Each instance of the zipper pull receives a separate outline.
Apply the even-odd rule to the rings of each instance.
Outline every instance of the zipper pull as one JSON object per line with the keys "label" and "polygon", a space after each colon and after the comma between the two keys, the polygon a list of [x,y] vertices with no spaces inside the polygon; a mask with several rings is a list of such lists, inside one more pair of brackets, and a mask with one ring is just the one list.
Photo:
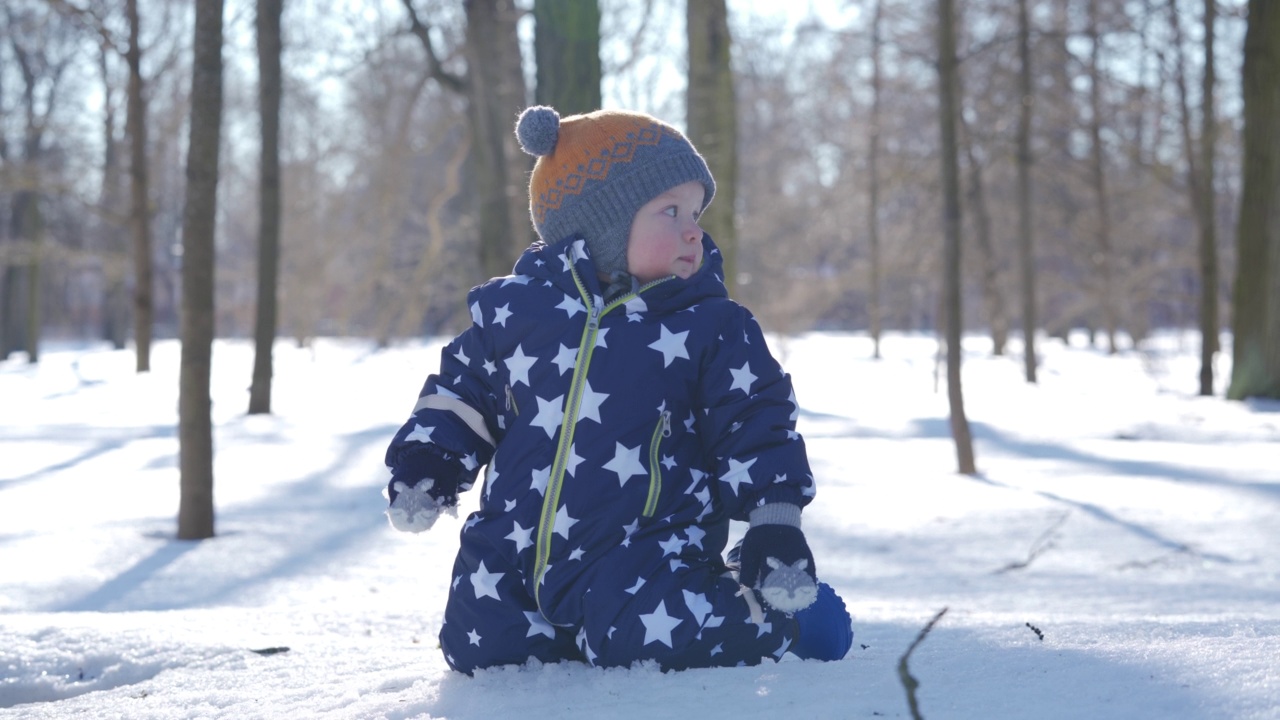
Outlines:
{"label": "zipper pull", "polygon": [[672,433],[671,426],[671,411],[663,411],[661,417],[661,433],[662,437],[666,438],[670,437]]}
{"label": "zipper pull", "polygon": [[513,391],[511,385],[509,384],[505,386],[506,410],[512,412],[517,416],[519,416],[519,411],[515,401]]}

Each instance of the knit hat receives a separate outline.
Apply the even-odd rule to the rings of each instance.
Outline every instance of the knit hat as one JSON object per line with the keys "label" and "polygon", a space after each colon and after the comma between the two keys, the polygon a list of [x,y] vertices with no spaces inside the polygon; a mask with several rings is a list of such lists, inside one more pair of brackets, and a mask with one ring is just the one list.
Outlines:
{"label": "knit hat", "polygon": [[530,211],[536,231],[545,242],[554,243],[574,234],[583,235],[597,269],[608,276],[627,269],[627,244],[633,219],[641,207],[665,191],[689,181],[698,181],[705,187],[704,209],[715,193],[715,183],[704,159],[678,130],[649,115],[636,112],[604,110],[562,118],[552,107],[532,106],[521,113],[515,130],[523,151],[538,157],[529,182]]}

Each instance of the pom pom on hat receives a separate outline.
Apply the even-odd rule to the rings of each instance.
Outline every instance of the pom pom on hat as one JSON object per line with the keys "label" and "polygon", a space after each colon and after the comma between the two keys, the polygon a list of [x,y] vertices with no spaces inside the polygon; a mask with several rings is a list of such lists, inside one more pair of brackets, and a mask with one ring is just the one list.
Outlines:
{"label": "pom pom on hat", "polygon": [[606,110],[563,117],[552,107],[534,105],[521,112],[514,131],[523,151],[538,158],[529,179],[530,212],[535,229],[544,242],[555,243],[577,234],[584,238],[596,269],[604,275],[627,271],[627,244],[632,221],[641,207],[658,195],[685,182],[699,181],[705,190],[702,208],[711,202],[716,185],[704,159],[678,130],[650,115],[637,112]]}
{"label": "pom pom on hat", "polygon": [[550,155],[555,149],[559,135],[560,117],[555,109],[545,106],[532,106],[522,112],[517,122],[516,134],[523,151],[536,157]]}

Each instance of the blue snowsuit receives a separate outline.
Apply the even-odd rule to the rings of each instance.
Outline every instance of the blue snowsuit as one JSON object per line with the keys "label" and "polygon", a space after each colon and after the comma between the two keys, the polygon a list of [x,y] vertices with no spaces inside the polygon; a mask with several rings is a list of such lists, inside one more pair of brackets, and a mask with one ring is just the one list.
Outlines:
{"label": "blue snowsuit", "polygon": [[705,235],[703,268],[687,280],[670,276],[606,303],[584,241],[572,237],[553,245],[535,243],[518,259],[513,276],[491,279],[467,296],[474,324],[443,349],[439,373],[428,377],[412,416],[394,437],[385,457],[393,471],[413,453],[429,453],[436,473],[453,472],[466,490],[487,465],[479,509],[463,525],[440,641],[450,667],[462,672],[503,664],[574,659],[600,666],[621,666],[652,659],[665,669],[752,664],[784,654],[795,633],[791,619],[767,608],[754,614],[722,559],[731,519],[745,521],[750,510],[768,502],[807,504],[815,493],[803,441],[794,429],[798,410],[789,379],[769,352],[760,328],[748,310],[727,298],[719,252]]}

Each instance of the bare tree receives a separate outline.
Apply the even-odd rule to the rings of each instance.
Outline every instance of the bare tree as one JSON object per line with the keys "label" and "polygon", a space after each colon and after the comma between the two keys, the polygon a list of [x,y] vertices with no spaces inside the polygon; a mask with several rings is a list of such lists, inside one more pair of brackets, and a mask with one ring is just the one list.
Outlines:
{"label": "bare tree", "polygon": [[1024,348],[1024,375],[1027,383],[1037,383],[1037,358],[1035,338],[1038,323],[1036,293],[1032,208],[1031,168],[1033,163],[1031,140],[1032,113],[1035,101],[1030,46],[1030,25],[1027,5],[1029,0],[1018,0],[1019,92],[1019,116],[1017,134],[1017,163],[1018,247],[1021,319]]}
{"label": "bare tree", "polygon": [[1237,271],[1233,300],[1233,367],[1227,398],[1240,400],[1250,397],[1280,398],[1280,220],[1275,211],[1280,201],[1280,95],[1280,17],[1280,5],[1270,0],[1249,0],[1243,71],[1244,128],[1244,160],[1242,198],[1237,230]]}
{"label": "bare tree", "polygon": [[186,170],[187,185],[182,236],[183,255],[182,336],[179,403],[180,499],[177,536],[181,539],[202,539],[214,536],[213,453],[210,384],[213,339],[215,332],[214,293],[215,262],[214,243],[217,204],[222,108],[223,0],[196,0],[190,126]]}
{"label": "bare tree", "polygon": [[147,127],[143,77],[141,72],[140,19],[136,0],[126,0],[126,13],[129,26],[129,38],[126,56],[129,72],[126,126],[130,141],[130,195],[131,201],[130,226],[133,239],[134,274],[134,333],[137,373],[150,372],[150,353],[154,322],[154,278],[152,253],[147,144]]}
{"label": "bare tree", "polygon": [[945,250],[943,303],[944,307],[947,360],[947,377],[951,432],[956,445],[959,472],[971,475],[977,473],[969,424],[965,414],[961,380],[962,335],[961,250],[961,214],[959,164],[957,135],[958,89],[958,62],[956,53],[954,0],[938,0],[938,39],[939,101],[938,108],[941,136],[942,180],[944,199],[943,225]]}
{"label": "bare tree", "polygon": [[872,93],[869,126],[867,166],[868,170],[868,210],[867,214],[869,253],[869,293],[867,304],[869,330],[873,345],[873,358],[881,359],[882,312],[881,299],[882,264],[880,243],[880,173],[879,160],[881,141],[881,107],[883,87],[882,70],[882,58],[883,42],[882,36],[884,0],[875,0],[871,28]]}
{"label": "bare tree", "polygon": [[259,95],[261,134],[259,235],[257,305],[255,316],[255,357],[250,393],[248,414],[267,414],[271,413],[272,349],[277,333],[279,261],[280,255],[281,191],[279,145],[280,108],[282,91],[281,72],[281,18],[284,0],[257,0],[257,45],[260,76]]}
{"label": "bare tree", "polygon": [[526,93],[516,29],[518,13],[512,0],[468,0],[464,5],[467,21],[465,50],[468,68],[465,76],[448,72],[438,58],[428,25],[419,17],[412,0],[401,0],[409,16],[411,32],[420,39],[427,56],[428,72],[440,84],[465,96],[472,139],[470,165],[480,261],[483,271],[491,277],[507,273],[518,254],[535,236],[528,215],[525,188],[532,159],[519,149],[512,127],[517,113],[526,103]]}
{"label": "bare tree", "polygon": [[717,243],[723,257],[725,280],[731,294],[735,291],[737,271],[737,234],[734,221],[738,167],[737,152],[738,131],[735,87],[731,64],[731,39],[725,0],[686,0],[689,66],[686,102],[689,139],[705,157],[716,182],[716,200],[703,215],[700,224]]}
{"label": "bare tree", "polygon": [[1097,273],[1101,287],[1100,308],[1110,354],[1117,351],[1118,310],[1113,273],[1113,255],[1111,233],[1110,201],[1106,184],[1105,159],[1106,152],[1102,140],[1103,115],[1102,98],[1101,42],[1099,28],[1099,0],[1089,0],[1087,34],[1090,41],[1090,113],[1089,132],[1091,140],[1091,181],[1095,196],[1097,217],[1096,236],[1097,248],[1092,256],[1094,269]]}
{"label": "bare tree", "polygon": [[600,10],[598,0],[534,0],[536,77],[535,98],[536,104],[554,106],[562,116],[590,112],[601,107]]}

